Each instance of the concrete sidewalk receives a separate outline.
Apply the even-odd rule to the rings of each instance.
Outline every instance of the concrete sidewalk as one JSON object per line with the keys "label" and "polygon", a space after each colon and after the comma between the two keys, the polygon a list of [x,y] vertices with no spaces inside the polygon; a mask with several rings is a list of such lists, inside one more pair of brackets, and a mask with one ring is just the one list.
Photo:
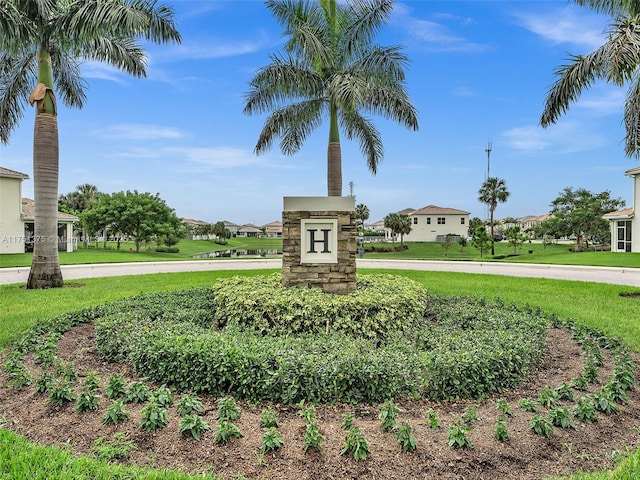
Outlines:
{"label": "concrete sidewalk", "polygon": [[[456,272],[568,280],[615,284],[640,287],[640,269],[636,268],[581,266],[484,262],[442,261],[357,259],[358,268],[401,269],[412,270]],[[249,260],[220,260],[153,262],[140,262],[109,264],[69,265],[61,266],[64,279],[69,280],[110,276],[117,276],[161,273],[224,270],[275,269],[281,268],[282,263],[281,259],[251,259]],[[0,284],[26,283],[30,267],[0,268]]]}

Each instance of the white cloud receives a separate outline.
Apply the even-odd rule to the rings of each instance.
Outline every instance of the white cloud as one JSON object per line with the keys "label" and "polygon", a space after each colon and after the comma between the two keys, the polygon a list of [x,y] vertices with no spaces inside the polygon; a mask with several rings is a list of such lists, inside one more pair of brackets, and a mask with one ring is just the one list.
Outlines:
{"label": "white cloud", "polygon": [[91,78],[110,81],[121,84],[126,84],[125,79],[126,75],[116,68],[109,65],[91,61],[82,64],[81,68],[82,76],[85,78]]}
{"label": "white cloud", "polygon": [[602,146],[607,142],[602,134],[582,123],[570,121],[561,121],[544,129],[538,126],[523,126],[510,129],[502,133],[508,145],[513,149],[527,152],[538,153],[546,151],[556,154],[563,153],[573,153],[591,150]]}
{"label": "white cloud", "polygon": [[119,124],[110,126],[101,131],[100,134],[106,137],[130,140],[147,140],[170,139],[181,139],[187,136],[177,128],[150,124]]}
{"label": "white cloud", "polygon": [[591,13],[585,15],[584,9],[580,10],[570,7],[559,9],[550,9],[543,12],[520,12],[515,15],[523,27],[540,36],[554,44],[561,44],[566,43],[593,49],[602,44],[604,40],[603,32],[606,25],[606,19],[602,16]]}
{"label": "white cloud", "polygon": [[155,48],[150,46],[150,56],[153,63],[161,63],[184,60],[218,59],[249,54],[260,50],[265,47],[266,41],[263,34],[259,38],[251,40],[244,39],[240,40],[225,40],[213,37],[192,39],[186,41],[179,45],[163,46],[163,48]]}

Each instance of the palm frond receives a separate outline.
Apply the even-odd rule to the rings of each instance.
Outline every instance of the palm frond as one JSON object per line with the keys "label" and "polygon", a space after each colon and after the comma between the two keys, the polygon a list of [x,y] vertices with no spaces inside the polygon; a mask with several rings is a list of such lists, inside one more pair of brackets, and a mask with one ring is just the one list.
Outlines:
{"label": "palm frond", "polygon": [[35,38],[31,25],[17,7],[14,2],[6,1],[0,2],[0,50],[10,52],[14,51],[21,48],[25,41],[32,40]]}
{"label": "palm frond", "polygon": [[58,92],[64,104],[71,107],[82,108],[86,98],[85,89],[87,85],[85,81],[81,78],[79,65],[76,58],[58,50],[54,50],[51,55],[53,73]]}
{"label": "palm frond", "polygon": [[363,101],[359,108],[377,115],[382,116],[387,119],[391,119],[414,131],[418,130],[418,116],[417,111],[411,102],[402,84],[396,83],[392,84],[379,86],[373,85],[364,92]]}
{"label": "palm frond", "polygon": [[385,47],[374,45],[372,48],[364,50],[350,67],[355,68],[368,72],[370,77],[374,80],[378,78],[393,82],[405,82],[405,76],[404,69],[409,62],[408,57],[400,52],[402,47],[398,46]]}
{"label": "palm frond", "polygon": [[346,135],[348,139],[358,139],[361,152],[366,159],[368,168],[372,174],[376,174],[380,163],[384,155],[384,149],[380,133],[370,119],[364,117],[356,111],[348,112],[342,111],[341,116],[343,127]]}
{"label": "palm frond", "polygon": [[640,18],[627,18],[619,17],[611,27],[607,43],[608,57],[608,69],[607,80],[619,86],[632,79],[635,72],[640,64]]}
{"label": "palm frond", "polygon": [[301,99],[316,99],[324,96],[324,83],[314,72],[306,68],[306,65],[300,63],[290,57],[286,59],[274,56],[271,57],[272,63],[260,69],[250,83],[251,89],[245,96],[245,104],[244,113],[250,115],[256,113],[261,113],[281,108],[285,104],[290,101],[297,101]]}
{"label": "palm frond", "polygon": [[607,57],[609,52],[608,45],[605,44],[586,56],[574,55],[569,58],[571,63],[558,67],[554,73],[558,78],[548,92],[540,124],[545,127],[556,122],[558,118],[568,110],[570,104],[576,102],[583,89],[587,89],[599,78],[606,78]]}
{"label": "palm frond", "polygon": [[92,39],[84,44],[79,53],[82,57],[88,60],[94,60],[114,66],[120,70],[137,77],[146,77],[147,58],[143,49],[133,39],[126,37],[114,38],[101,36]]}
{"label": "palm frond", "polygon": [[624,122],[626,131],[625,148],[625,154],[630,157],[634,156],[640,159],[640,75],[636,75],[632,83],[628,89],[624,109]]}
{"label": "palm frond", "polygon": [[613,16],[622,13],[626,13],[634,15],[640,13],[640,3],[636,0],[574,0],[575,3],[581,6],[587,6],[595,11]]}
{"label": "palm frond", "polygon": [[308,135],[321,124],[322,116],[326,106],[325,102],[318,100],[309,100],[287,106],[272,113],[266,121],[255,148],[257,154],[267,151],[271,146],[275,138],[279,137],[281,140],[280,144],[282,152],[286,155],[291,155],[298,152]]}
{"label": "palm frond", "polygon": [[371,41],[374,35],[379,32],[383,24],[387,22],[393,9],[394,4],[394,0],[354,0],[349,5],[352,21],[347,28],[343,29],[344,37],[345,50],[349,55],[359,50],[364,45],[368,45]]}
{"label": "palm frond", "polygon": [[35,59],[36,53],[24,51],[21,56],[14,57],[5,52],[0,52],[0,142],[7,144],[11,133],[23,116],[28,104],[27,100],[37,78],[36,63]]}

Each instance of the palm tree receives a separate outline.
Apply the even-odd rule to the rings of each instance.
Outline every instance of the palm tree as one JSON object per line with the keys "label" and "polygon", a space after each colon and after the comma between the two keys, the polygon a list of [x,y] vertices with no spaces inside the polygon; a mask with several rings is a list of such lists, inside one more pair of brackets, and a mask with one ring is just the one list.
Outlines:
{"label": "palm tree", "polygon": [[35,236],[39,241],[35,242],[33,258],[27,288],[61,287],[63,283],[57,248],[58,167],[59,163],[56,89],[66,106],[82,108],[86,96],[86,85],[80,74],[80,61],[96,61],[108,64],[137,77],[146,77],[146,56],[135,40],[143,39],[157,43],[180,42],[181,38],[174,25],[172,9],[156,5],[156,0],[1,0],[0,5],[0,141],[6,144],[22,116],[28,100],[32,106],[36,104],[33,157],[34,161]]}
{"label": "palm tree", "polygon": [[360,221],[363,231],[364,229],[364,222],[368,219],[370,215],[369,208],[364,204],[358,204],[355,208],[355,215],[356,219]]}
{"label": "palm tree", "polygon": [[244,114],[270,113],[261,132],[255,148],[257,155],[270,148],[275,138],[279,136],[281,150],[286,156],[296,153],[312,131],[319,127],[323,119],[329,118],[329,131],[327,161],[328,196],[342,196],[342,165],[340,141],[340,130],[350,139],[357,139],[370,171],[375,174],[384,154],[381,135],[367,114],[381,115],[414,130],[418,129],[417,113],[406,94],[404,69],[407,59],[398,46],[382,47],[373,43],[373,36],[387,20],[393,8],[394,0],[354,0],[350,2],[292,0],[267,0],[267,6],[285,30],[288,40],[286,44],[286,56],[271,55],[272,63],[258,71],[250,84],[251,88],[246,97]]}
{"label": "palm tree", "polygon": [[497,207],[498,203],[502,203],[506,202],[510,194],[507,188],[504,180],[496,177],[488,177],[482,185],[478,193],[478,200],[488,206],[490,214],[491,244],[491,254],[495,256],[494,241],[494,212]]}
{"label": "palm tree", "polygon": [[393,235],[392,240],[395,244],[395,235],[400,235],[401,241],[401,251],[403,248],[403,236],[410,233],[412,229],[411,219],[408,215],[404,214],[396,213],[389,213],[384,219],[384,227],[390,229]]}
{"label": "palm tree", "polygon": [[[92,207],[98,199],[101,194],[96,186],[91,184],[86,183],[77,186],[75,191],[65,195],[61,195],[59,199],[59,204],[64,204],[68,209],[72,210],[74,214],[78,215]],[[81,220],[82,230],[82,235],[84,247],[87,248],[89,241],[87,227]]]}
{"label": "palm tree", "polygon": [[540,123],[544,127],[554,124],[569,108],[570,104],[576,102],[583,90],[588,88],[597,80],[603,80],[618,86],[629,85],[624,106],[624,121],[626,130],[625,147],[625,155],[640,157],[640,77],[637,72],[640,65],[640,2],[628,0],[574,0],[577,4],[587,6],[599,12],[611,15],[613,19],[606,31],[606,42],[587,55],[570,55],[568,64],[560,66],[555,72],[557,79],[548,92]]}

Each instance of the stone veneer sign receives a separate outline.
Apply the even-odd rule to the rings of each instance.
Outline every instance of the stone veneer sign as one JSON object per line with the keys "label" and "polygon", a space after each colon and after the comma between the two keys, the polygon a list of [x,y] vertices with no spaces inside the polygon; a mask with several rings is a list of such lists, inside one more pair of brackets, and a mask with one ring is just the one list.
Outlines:
{"label": "stone veneer sign", "polygon": [[355,208],[355,199],[351,197],[284,197],[283,218],[283,261],[282,282],[284,287],[321,287],[325,293],[345,293],[356,292],[356,250],[357,246]]}

